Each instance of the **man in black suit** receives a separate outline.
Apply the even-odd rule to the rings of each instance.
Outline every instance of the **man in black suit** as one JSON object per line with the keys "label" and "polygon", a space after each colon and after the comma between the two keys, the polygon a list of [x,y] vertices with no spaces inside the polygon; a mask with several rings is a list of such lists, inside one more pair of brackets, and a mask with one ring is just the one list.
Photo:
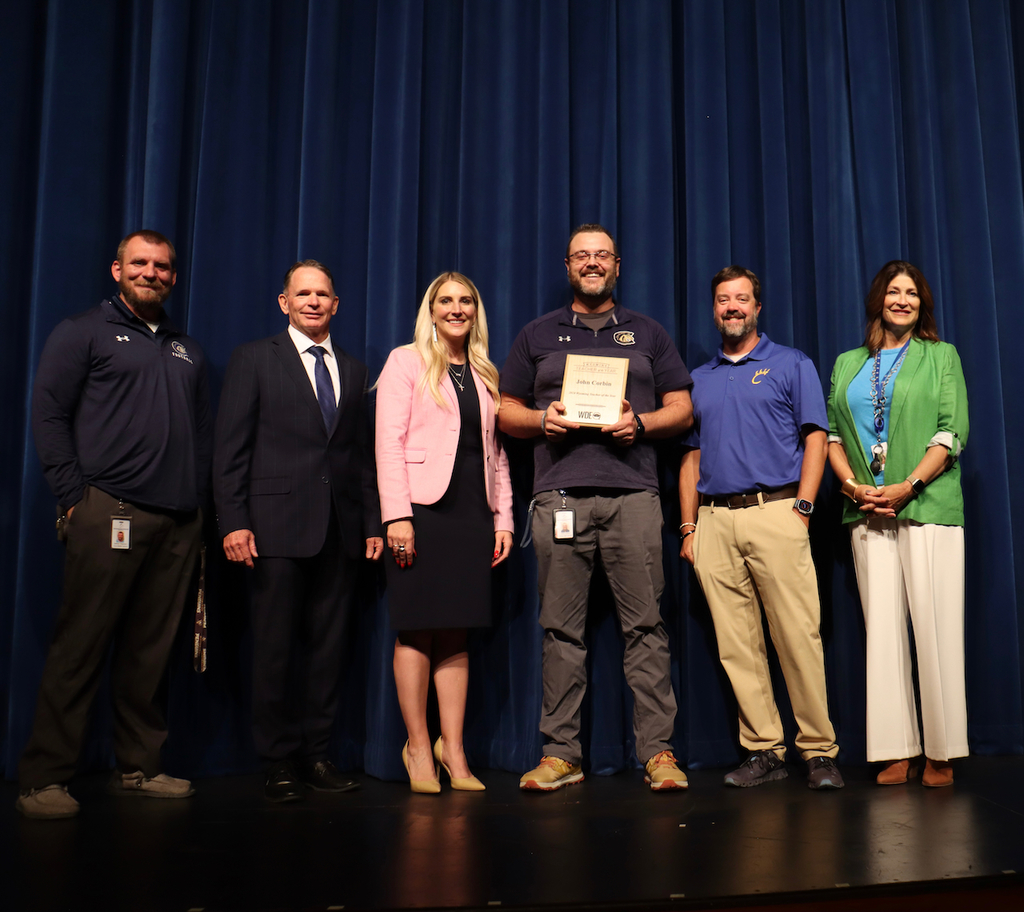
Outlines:
{"label": "man in black suit", "polygon": [[328,328],[339,304],[328,267],[307,259],[289,268],[278,303],[290,321],[286,332],[241,346],[234,351],[226,372],[217,421],[213,471],[216,506],[226,557],[253,569],[253,730],[257,750],[267,765],[266,798],[278,802],[301,800],[305,786],[320,790],[347,791],[359,786],[341,775],[326,755],[338,699],[342,639],[360,556],[376,560],[382,551],[366,396],[366,367],[332,344]]}

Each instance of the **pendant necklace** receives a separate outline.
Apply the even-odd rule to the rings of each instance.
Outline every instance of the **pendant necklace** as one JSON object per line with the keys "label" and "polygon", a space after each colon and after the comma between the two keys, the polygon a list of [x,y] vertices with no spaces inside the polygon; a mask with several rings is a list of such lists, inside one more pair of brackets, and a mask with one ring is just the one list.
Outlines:
{"label": "pendant necklace", "polygon": [[467,368],[467,363],[462,364],[462,370],[460,373],[456,373],[452,365],[449,362],[448,370],[453,380],[461,392],[465,390],[464,382]]}
{"label": "pendant necklace", "polygon": [[887,384],[900,367],[908,352],[910,339],[905,342],[893,364],[879,384],[881,349],[875,350],[873,367],[871,377],[871,400],[874,416],[874,426],[876,434],[876,444],[871,447],[871,451],[873,458],[869,466],[870,471],[876,476],[881,472],[885,463],[887,446],[881,442],[881,435],[885,427],[884,412],[887,401],[885,393]]}

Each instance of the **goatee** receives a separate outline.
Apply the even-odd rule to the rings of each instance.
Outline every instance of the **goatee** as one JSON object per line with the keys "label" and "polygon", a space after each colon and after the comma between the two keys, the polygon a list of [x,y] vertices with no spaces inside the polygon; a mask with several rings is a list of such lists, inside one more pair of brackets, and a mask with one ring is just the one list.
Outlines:
{"label": "goatee", "polygon": [[154,294],[143,298],[137,293],[134,286],[122,280],[119,284],[121,296],[131,311],[146,322],[158,322],[163,310],[163,303],[170,295],[170,288],[161,285],[141,286]]}

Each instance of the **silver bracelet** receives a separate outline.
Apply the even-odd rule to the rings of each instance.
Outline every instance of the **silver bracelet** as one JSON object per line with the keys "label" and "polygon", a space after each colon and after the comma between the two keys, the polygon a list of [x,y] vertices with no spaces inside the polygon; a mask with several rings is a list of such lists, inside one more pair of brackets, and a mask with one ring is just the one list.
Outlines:
{"label": "silver bracelet", "polygon": [[542,433],[546,433],[546,410],[541,412],[541,423]]}

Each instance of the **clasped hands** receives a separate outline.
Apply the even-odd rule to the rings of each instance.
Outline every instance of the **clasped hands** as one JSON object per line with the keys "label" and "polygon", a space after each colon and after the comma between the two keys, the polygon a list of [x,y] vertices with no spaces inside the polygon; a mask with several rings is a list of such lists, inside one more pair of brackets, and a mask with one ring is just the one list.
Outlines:
{"label": "clasped hands", "polygon": [[[551,403],[543,414],[542,429],[548,441],[554,443],[562,441],[569,430],[578,430],[580,425],[565,418],[566,406],[559,400]],[[613,424],[601,428],[601,433],[611,434],[618,446],[630,446],[635,442],[638,425],[628,399],[622,399],[622,414],[619,420]]]}
{"label": "clasped hands", "polygon": [[913,488],[908,481],[877,487],[861,483],[854,488],[853,498],[862,513],[885,517],[895,517],[913,496]]}

